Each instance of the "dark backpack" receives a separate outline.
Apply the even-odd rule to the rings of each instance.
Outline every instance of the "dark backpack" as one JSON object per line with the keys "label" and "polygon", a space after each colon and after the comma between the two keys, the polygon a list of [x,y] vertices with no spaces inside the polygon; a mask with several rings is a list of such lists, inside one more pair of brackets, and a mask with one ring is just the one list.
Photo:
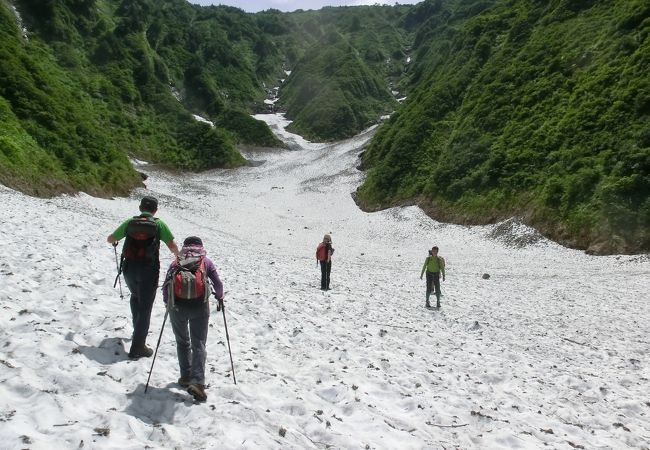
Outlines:
{"label": "dark backpack", "polygon": [[195,302],[206,302],[211,294],[211,290],[206,271],[204,256],[186,256],[178,261],[173,271],[169,280],[171,284],[170,292],[173,296],[174,300],[179,300],[182,302],[190,301]]}
{"label": "dark backpack", "polygon": [[122,257],[127,261],[148,264],[154,264],[158,263],[160,238],[160,231],[159,226],[152,216],[144,215],[139,216],[135,216],[127,223],[125,240],[122,253]]}

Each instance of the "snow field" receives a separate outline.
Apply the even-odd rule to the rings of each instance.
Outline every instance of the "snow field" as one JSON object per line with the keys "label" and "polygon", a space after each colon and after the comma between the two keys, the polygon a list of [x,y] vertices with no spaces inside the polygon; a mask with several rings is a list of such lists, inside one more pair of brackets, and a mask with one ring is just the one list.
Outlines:
{"label": "snow field", "polygon": [[[374,131],[332,145],[312,144],[286,132],[282,116],[261,116],[293,149],[251,153],[246,156],[263,164],[234,170],[172,176],[146,165],[147,186],[126,199],[99,199],[84,195],[37,200],[0,187],[0,201],[5,207],[0,245],[6,253],[0,262],[0,330],[0,447],[11,449],[121,448],[292,449],[321,448],[425,449],[650,448],[650,406],[648,365],[650,262],[646,256],[592,257],[547,241],[522,225],[494,239],[496,226],[466,227],[436,223],[415,207],[396,208],[371,214],[361,212],[350,197],[363,178],[356,168],[357,156]],[[200,235],[225,284],[227,319],[238,385],[233,383],[221,313],[213,309],[208,340],[207,403],[197,404],[175,383],[179,375],[171,326],[166,325],[147,394],[144,388],[152,359],[128,360],[131,328],[127,286],[113,289],[116,255],[104,239],[121,221],[137,212],[138,198],[146,193],[160,198],[159,216],[170,226],[180,244],[186,235]],[[424,310],[424,282],[418,278],[428,248],[436,244],[448,263],[441,310]],[[325,232],[331,232],[335,249],[331,291],[322,293],[313,251]],[[155,347],[164,313],[160,295],[154,308],[148,344]],[[166,268],[171,254],[162,246],[162,266]],[[532,242],[524,247],[509,245],[522,237]]]}

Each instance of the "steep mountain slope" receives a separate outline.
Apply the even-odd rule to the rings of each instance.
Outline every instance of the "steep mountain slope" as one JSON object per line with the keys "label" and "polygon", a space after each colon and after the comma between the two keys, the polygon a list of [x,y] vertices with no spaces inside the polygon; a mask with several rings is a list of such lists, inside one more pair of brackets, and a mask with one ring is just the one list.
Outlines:
{"label": "steep mountain slope", "polygon": [[409,76],[414,89],[405,106],[382,128],[364,154],[364,166],[372,169],[357,195],[360,203],[371,210],[397,203],[418,203],[439,219],[468,223],[486,223],[515,214],[563,243],[597,252],[632,252],[650,249],[650,78],[646,77],[650,61],[650,6],[642,1],[573,2],[558,0],[550,2],[507,0],[501,1],[429,1],[418,6],[421,13],[410,18],[421,22],[415,42],[415,63]]}
{"label": "steep mountain slope", "polygon": [[[14,9],[7,1],[0,2],[0,51],[4,55],[0,71],[0,96],[3,100],[3,113],[8,119],[2,142],[2,181],[11,186],[25,188],[27,178],[31,186],[25,191],[42,195],[81,190],[102,195],[127,192],[142,181],[127,161],[127,155],[184,169],[195,170],[216,167],[234,167],[245,163],[234,144],[239,143],[271,146],[280,144],[264,123],[254,120],[245,112],[246,102],[252,98],[254,72],[247,67],[235,67],[242,58],[234,58],[240,43],[232,39],[225,48],[226,54],[211,54],[210,49],[221,43],[198,25],[191,30],[187,25],[201,20],[200,14],[206,11],[182,1],[170,0],[154,3],[149,1],[57,0],[45,3],[28,0],[18,0]],[[45,156],[39,158],[44,169],[35,171],[26,154],[30,148]],[[204,114],[220,125],[212,127],[193,118],[192,113]],[[215,65],[227,72],[219,77],[214,72]],[[218,17],[227,16],[229,9],[219,9]],[[22,138],[29,139],[29,147],[22,144]],[[257,95],[263,99],[264,91],[258,88]],[[250,80],[238,83],[243,74]]]}
{"label": "steep mountain slope", "polygon": [[4,3],[0,4],[0,101],[0,182],[9,186],[15,186],[26,192],[39,195],[83,189],[93,193],[125,193],[142,181],[128,161],[125,153],[118,151],[123,138],[102,126],[104,119],[101,103],[85,92],[80,81],[75,79],[60,66],[51,48],[42,41],[22,35],[16,16]]}
{"label": "steep mountain slope", "polygon": [[321,140],[329,140],[351,136],[378,121],[380,116],[392,112],[398,107],[390,89],[391,84],[397,84],[403,73],[411,34],[402,24],[403,17],[410,10],[411,6],[373,7],[358,7],[326,8],[315,12],[297,12],[286,16],[285,20],[291,20],[292,40],[308,44],[296,49],[292,73],[280,90],[280,102],[293,122],[290,129],[305,136]]}
{"label": "steep mountain slope", "polygon": [[292,125],[293,130],[307,137],[334,139],[353,135],[376,120],[391,104],[391,95],[384,80],[371,70],[358,55],[356,50],[338,33],[333,32],[325,38],[326,44],[319,43],[314,45],[298,63],[298,69],[292,74],[282,92],[282,103],[287,109],[288,116],[294,118]]}

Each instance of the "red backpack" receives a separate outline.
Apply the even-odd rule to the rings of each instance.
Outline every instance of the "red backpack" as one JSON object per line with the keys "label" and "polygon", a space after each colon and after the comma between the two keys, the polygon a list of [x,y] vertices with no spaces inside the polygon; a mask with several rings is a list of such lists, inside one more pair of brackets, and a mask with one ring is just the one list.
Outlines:
{"label": "red backpack", "polygon": [[158,263],[160,236],[159,226],[153,217],[148,215],[134,216],[129,222],[126,228],[126,233],[122,254],[123,258],[129,261],[151,264]]}
{"label": "red backpack", "polygon": [[317,248],[316,253],[316,257],[318,261],[327,261],[328,256],[327,251],[327,247],[324,243],[320,243]]}
{"label": "red backpack", "polygon": [[191,300],[196,301],[207,301],[210,295],[211,290],[207,276],[204,258],[203,256],[188,256],[181,259],[177,264],[171,279],[173,296],[175,300],[187,301]]}

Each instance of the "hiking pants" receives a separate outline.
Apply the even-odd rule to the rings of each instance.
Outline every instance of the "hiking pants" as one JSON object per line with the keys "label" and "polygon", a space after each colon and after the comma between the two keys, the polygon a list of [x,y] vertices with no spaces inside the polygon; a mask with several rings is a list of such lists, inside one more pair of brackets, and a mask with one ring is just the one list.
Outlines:
{"label": "hiking pants", "polygon": [[207,356],[206,345],[209,323],[209,303],[205,302],[197,306],[186,306],[175,304],[171,310],[169,315],[176,341],[177,354],[181,377],[189,379],[191,383],[205,385],[205,365]]}
{"label": "hiking pants", "polygon": [[435,293],[438,304],[440,301],[440,272],[432,272],[426,271],[426,299],[428,303],[432,289],[435,288]]}
{"label": "hiking pants", "polygon": [[324,261],[320,261],[321,273],[321,288],[322,290],[329,289],[330,284],[331,262]]}
{"label": "hiking pants", "polygon": [[125,281],[131,293],[130,300],[130,305],[132,316],[133,328],[132,347],[139,347],[145,345],[150,323],[150,317],[158,286],[159,270],[159,266],[152,266],[137,264],[125,264],[123,271]]}

